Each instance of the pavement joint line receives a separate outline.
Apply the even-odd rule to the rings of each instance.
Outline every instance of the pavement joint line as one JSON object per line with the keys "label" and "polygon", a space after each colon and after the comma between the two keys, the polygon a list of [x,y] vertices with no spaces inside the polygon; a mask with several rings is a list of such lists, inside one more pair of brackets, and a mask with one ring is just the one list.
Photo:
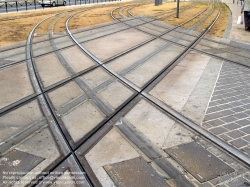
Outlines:
{"label": "pavement joint line", "polygon": [[[86,11],[85,9],[84,11]],[[155,21],[154,19],[153,21]],[[146,21],[146,23],[147,23],[147,22]],[[130,27],[131,27],[131,26],[130,25]],[[74,45],[73,44],[73,46],[74,46]],[[66,46],[66,48],[67,48],[67,47]]]}
{"label": "pavement joint line", "polygon": [[[96,27],[97,28],[92,28],[78,32],[72,34],[77,34],[79,33],[88,31],[101,28],[103,27],[107,27],[105,24],[104,26]],[[128,22],[134,19],[138,19],[138,17],[134,17],[136,18],[130,18],[130,20],[126,20],[123,22]],[[140,24],[141,25],[146,24],[152,22],[156,20],[152,20],[148,22],[143,21],[146,23]],[[109,25],[107,26],[119,24],[119,22],[115,22]],[[39,42],[34,42],[34,44],[40,43],[48,40],[44,40]],[[57,37],[56,39],[67,36],[68,35],[64,35],[64,36]],[[88,11],[92,9],[90,8],[86,10],[82,10],[84,11]],[[16,48],[25,47],[25,45],[24,45],[23,46],[19,46]],[[5,51],[0,51],[3,52]],[[8,48],[7,50],[9,50]]]}
{"label": "pavement joint line", "polygon": [[[68,29],[68,22],[71,17],[67,20],[66,25],[67,31],[71,37],[73,41],[80,45],[80,48],[87,54],[91,56],[94,60],[100,64],[102,64],[103,67],[111,73],[122,81],[130,86],[138,92],[140,93],[148,99],[161,106],[162,109],[169,113],[177,119],[181,121],[196,131],[200,134],[205,135],[203,136],[207,138],[228,152],[241,160],[248,165],[250,165],[250,158],[246,156],[236,149],[230,146],[204,129],[198,126],[194,123],[180,114],[175,111],[164,103],[163,103],[150,95],[144,92],[138,88],[133,84],[132,83],[128,84],[127,80],[124,80],[124,78],[119,76],[119,75],[111,70],[108,70],[109,69],[106,65],[103,65],[101,61],[98,59],[86,49],[82,46],[81,46]],[[209,28],[204,31],[200,38],[196,40],[193,44],[191,44],[189,48],[183,53],[182,58],[184,57],[187,52],[189,52],[190,48],[194,47],[201,39],[211,28],[212,26],[218,18],[220,14],[221,13],[219,13],[212,24],[211,24]],[[181,59],[180,57],[177,59]]]}
{"label": "pavement joint line", "polygon": [[[183,178],[182,177],[183,174],[174,167],[170,162],[165,159],[160,150],[157,150],[160,148],[155,147],[153,143],[141,134],[138,132],[136,130],[128,121],[122,118],[120,120],[115,123],[115,126],[125,137],[127,139],[133,144],[140,149],[142,153],[143,153],[153,162],[165,172],[173,179],[175,180],[177,184],[182,185],[193,187],[193,186],[187,179]],[[182,179],[180,180],[177,179],[181,177]]]}
{"label": "pavement joint line", "polygon": [[15,146],[20,144],[20,142],[22,142],[26,139],[31,136],[34,136],[36,132],[38,132],[42,130],[47,127],[48,127],[46,119],[43,117],[30,124],[26,127],[17,133],[8,138],[1,141],[0,144],[0,156],[1,156],[7,152],[11,151]]}
{"label": "pavement joint line", "polygon": [[[88,31],[103,28],[101,27],[106,27],[114,25],[119,24],[119,22],[113,22],[108,25],[100,26],[99,26],[95,28],[92,28],[85,30],[77,32],[72,33],[74,34],[77,34]],[[44,40],[36,42],[32,43],[35,44],[40,43],[46,41],[50,41],[48,40]],[[64,36],[56,37],[53,39],[59,39],[63,37],[68,36],[66,33]],[[12,49],[16,49],[21,47],[25,47],[26,45],[25,43],[24,45],[18,46]],[[11,49],[7,49],[5,50],[0,50],[2,52],[3,52]],[[128,22],[132,20],[127,20],[124,22]],[[92,10],[90,9],[86,9],[88,10],[83,10],[85,11]],[[132,18],[134,19],[138,19],[137,16],[136,18]],[[146,22],[144,23],[142,24],[144,24],[148,23]],[[150,22],[152,22],[151,20]],[[95,34],[94,32],[93,34]]]}
{"label": "pavement joint line", "polygon": [[[179,45],[182,46],[184,45]],[[171,40],[170,42],[172,42]],[[165,38],[165,40],[166,40],[166,39]],[[209,55],[209,54],[208,53],[208,55]],[[211,56],[211,55],[210,54],[210,56]],[[70,78],[70,80],[71,80],[71,79]]]}
{"label": "pavement joint line", "polygon": [[[83,90],[89,99],[90,99],[91,103],[95,103],[95,104],[102,112],[106,117],[112,113],[112,110],[100,99],[96,93],[91,90],[91,89],[82,78],[78,77],[73,80],[76,82],[79,87]],[[55,52],[57,57],[62,65],[71,76],[77,73],[75,71],[73,68],[67,61],[63,56],[60,51],[57,50],[56,52]],[[51,38],[52,36],[51,32],[54,25],[60,18],[59,19],[55,19],[50,26],[51,29],[49,33],[49,37]],[[52,47],[54,50],[54,51],[57,49],[56,44],[52,41],[54,40],[50,40],[51,42]]]}
{"label": "pavement joint line", "polygon": [[[3,69],[10,67],[16,64],[22,63],[22,62],[30,59],[24,59],[24,60],[17,62],[5,65],[5,66],[0,67],[0,70]],[[130,28],[124,28],[126,29],[115,31],[117,32],[107,34],[103,36],[100,36],[100,38],[103,37],[114,34],[115,33],[117,33],[128,29]],[[74,44],[72,45],[68,45],[70,46],[63,47],[57,50],[61,50],[69,48],[77,45],[78,44]],[[36,57],[45,56],[43,55],[49,54],[54,52],[55,51],[50,51],[52,52],[49,52],[35,56]],[[88,42],[94,40],[92,39],[88,40],[84,41],[84,42]],[[37,43],[40,43],[45,42],[43,41],[39,42]],[[147,23],[144,23],[140,25],[146,24]],[[69,35],[64,35],[66,36],[61,36],[64,37]],[[139,25],[134,26],[136,27]],[[57,39],[59,38],[54,38]],[[96,39],[98,38],[93,38]],[[84,30],[83,32],[85,32]],[[74,32],[73,34],[75,34]],[[37,44],[36,42],[35,44]]]}
{"label": "pavement joint line", "polygon": [[[28,67],[33,84],[34,88],[37,92],[41,92],[42,94],[37,97],[40,102],[41,108],[48,122],[49,126],[54,136],[56,136],[61,140],[61,144],[57,143],[58,146],[60,147],[59,150],[62,151],[64,158],[63,157],[61,161],[56,164],[52,170],[62,163],[63,160],[67,159],[70,155],[72,155],[77,164],[81,171],[85,172],[84,168],[83,168],[74,152],[74,151],[71,147],[60,126],[57,122],[56,118],[51,110],[50,106],[47,101],[45,95],[42,91],[41,85],[39,84],[38,80],[32,59],[32,53],[31,49],[32,41],[32,37],[36,28],[44,21],[50,18],[51,17],[48,17],[38,23],[32,30],[29,35],[27,42],[26,53],[30,60],[28,62]],[[88,179],[88,176],[86,176],[86,180],[92,185],[91,180]],[[55,127],[53,128],[50,127]]]}

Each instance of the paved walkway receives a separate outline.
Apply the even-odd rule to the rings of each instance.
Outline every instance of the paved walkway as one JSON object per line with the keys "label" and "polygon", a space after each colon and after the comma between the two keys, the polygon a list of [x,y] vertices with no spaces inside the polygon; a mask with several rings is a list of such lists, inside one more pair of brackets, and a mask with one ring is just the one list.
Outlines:
{"label": "paved walkway", "polygon": [[[237,25],[237,20],[239,15],[241,15],[241,5],[240,0],[237,5],[237,0],[235,0],[235,3],[233,3],[233,0],[222,0],[222,2],[226,3],[229,7],[232,12],[232,24],[229,36],[228,38],[230,39],[243,41],[244,42],[250,43],[250,32],[246,31],[244,25]],[[243,14],[242,15],[243,17]]]}

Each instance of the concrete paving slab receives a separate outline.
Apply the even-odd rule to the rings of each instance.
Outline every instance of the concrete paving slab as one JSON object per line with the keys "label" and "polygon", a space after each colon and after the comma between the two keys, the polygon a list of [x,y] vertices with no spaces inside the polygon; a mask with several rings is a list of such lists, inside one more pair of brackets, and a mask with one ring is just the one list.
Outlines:
{"label": "concrete paving slab", "polygon": [[70,65],[74,68],[75,72],[79,72],[84,70],[96,64],[96,63],[80,50],[77,46],[73,46],[75,47],[68,48],[60,51],[61,53]]}
{"label": "concrete paving slab", "polygon": [[32,44],[33,56],[34,57],[48,53],[52,52],[53,50],[53,49],[49,40],[45,41],[47,40],[37,43]]}
{"label": "concrete paving slab", "polygon": [[111,21],[109,22],[99,23],[99,24],[87,26],[80,28],[72,30],[70,31],[74,34],[78,34],[77,33],[88,31],[90,30],[94,31],[92,30],[98,29],[96,30],[104,28],[105,31],[105,27],[108,28],[109,26],[113,27],[110,25],[117,25],[120,23],[116,21]]}
{"label": "concrete paving slab", "polygon": [[168,24],[157,20],[153,20],[155,21],[151,22],[151,24],[157,25],[161,27],[168,28],[166,29],[171,29],[175,27],[175,26]]}
{"label": "concrete paving slab", "polygon": [[152,142],[157,146],[161,148],[173,147],[174,146],[193,141],[192,138],[193,134],[189,132],[163,113],[158,110],[144,100],[141,100],[136,106],[125,115],[125,119],[127,119],[131,124],[148,138]]}
{"label": "concrete paving slab", "polygon": [[69,75],[59,61],[54,53],[52,53],[50,54],[36,58],[34,60],[35,63],[41,80],[44,87],[47,87],[52,85],[68,77],[69,77]]}
{"label": "concrete paving slab", "polygon": [[[161,100],[178,111],[181,112],[195,88],[208,64],[210,60],[210,57],[194,52],[191,52],[168,74],[166,76],[160,83],[156,85],[156,87],[152,89],[149,93]],[[208,91],[208,99],[210,96],[213,88],[210,87],[210,94]],[[204,93],[204,90],[202,86],[201,92]],[[196,117],[192,117],[192,120],[196,120]],[[197,103],[196,108],[201,105]],[[187,118],[191,117],[188,114]],[[193,114],[196,115],[197,113]],[[217,77],[217,75],[214,76]]]}
{"label": "concrete paving slab", "polygon": [[38,104],[37,100],[33,100],[33,101],[19,108],[10,112],[3,116],[1,116],[1,136],[0,141],[2,142],[7,138],[13,136],[21,131],[26,127],[36,121],[43,117],[42,113],[39,108],[39,104]]}
{"label": "concrete paving slab", "polygon": [[123,31],[124,30],[128,29],[129,27],[123,24],[117,24],[109,23],[111,24],[107,26],[102,28],[95,28],[82,32],[75,34],[74,35],[74,36],[77,40],[80,43],[91,40],[107,35],[118,32],[118,33]]}
{"label": "concrete paving slab", "polygon": [[79,141],[82,138],[88,133],[95,127],[104,119],[105,119],[104,115],[89,101],[85,101],[85,102],[81,104],[77,107],[72,110],[67,114],[62,117],[62,121],[63,121],[65,126],[71,137],[74,141],[75,142]]}
{"label": "concrete paving slab", "polygon": [[185,105],[182,110],[182,114],[183,114],[190,119],[200,125],[202,121],[210,99],[212,91],[214,88],[215,83],[222,65],[222,61],[212,58],[211,58],[208,63],[203,73],[188,99]]}
{"label": "concrete paving slab", "polygon": [[53,43],[56,45],[57,49],[59,49],[64,48],[69,46],[74,45],[74,43],[70,37],[68,36],[59,35],[59,37],[53,39]]}
{"label": "concrete paving slab", "polygon": [[123,103],[131,96],[133,95],[133,91],[128,88],[118,81],[114,81],[116,82],[112,83],[98,93],[98,94],[102,100],[106,101],[112,108],[117,109]]}
{"label": "concrete paving slab", "polygon": [[147,26],[143,25],[141,26],[139,26],[135,27],[142,31],[156,36],[158,36],[162,33],[160,31],[156,30],[152,27]]}
{"label": "concrete paving slab", "polygon": [[132,29],[131,29],[124,31],[111,35],[98,39],[88,42],[81,44],[85,47],[94,55],[99,59],[102,61],[111,57],[126,50],[143,42],[150,39],[152,37],[148,35]]}
{"label": "concrete paving slab", "polygon": [[149,55],[158,48],[166,44],[166,42],[160,39],[157,39],[153,41],[148,43],[137,49],[125,55],[114,60],[107,64],[107,66],[118,73],[127,68],[133,64],[139,61]]}
{"label": "concrete paving slab", "polygon": [[[137,68],[133,71],[129,72],[128,74],[124,76],[126,78],[133,83],[140,87],[141,87],[151,79],[165,67],[181,53],[184,49],[184,48],[175,45],[171,45],[151,58],[146,62],[142,65]],[[167,55],[167,60],[166,58]]]}
{"label": "concrete paving slab", "polygon": [[89,151],[86,155],[86,158],[90,166],[99,180],[103,186],[108,186],[112,187],[116,186],[114,184],[104,169],[103,166],[110,164],[111,164],[134,158],[139,157],[139,155],[135,149],[118,133],[116,129],[113,129],[103,137],[100,142],[97,143],[94,148]]}
{"label": "concrete paving slab", "polygon": [[111,78],[111,75],[107,72],[101,68],[97,68],[93,70],[86,74],[82,76],[82,78],[92,89],[100,85],[106,81]]}
{"label": "concrete paving slab", "polygon": [[17,47],[19,48],[14,48],[6,50],[1,52],[0,65],[0,67],[3,66],[15,63],[16,62],[20,62],[26,60],[25,47]]}
{"label": "concrete paving slab", "polygon": [[144,24],[145,22],[139,19],[135,19],[137,18],[130,20],[129,20],[125,22],[127,24],[133,27],[137,27],[136,26]]}
{"label": "concrete paving slab", "polygon": [[26,63],[22,63],[17,65],[10,68],[4,69],[0,71],[0,78],[1,76],[0,82],[0,86],[1,88],[0,93],[0,97],[2,98],[0,101],[0,109],[5,107],[9,105],[34,93],[34,91],[31,83],[29,78],[29,74]]}
{"label": "concrete paving slab", "polygon": [[84,91],[80,89],[74,81],[72,81],[68,83],[67,84],[60,87],[48,93],[48,95],[53,104],[53,105],[57,111],[58,110],[68,103],[74,99],[75,99],[81,95],[85,94],[84,93]]}

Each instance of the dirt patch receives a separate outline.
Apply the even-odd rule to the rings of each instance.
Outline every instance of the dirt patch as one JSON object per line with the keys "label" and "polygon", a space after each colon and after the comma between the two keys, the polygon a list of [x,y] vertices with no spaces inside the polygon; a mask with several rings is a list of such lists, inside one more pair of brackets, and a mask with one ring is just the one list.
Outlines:
{"label": "dirt patch", "polygon": [[[133,8],[131,12],[135,15],[148,16],[153,16],[153,17],[163,13],[163,12],[167,14],[168,12],[166,11],[170,11],[175,9],[176,7],[176,2],[166,2],[159,6],[154,6],[154,4],[150,3],[151,4],[146,4],[142,6],[140,6]],[[180,8],[184,8],[182,7],[187,6],[193,3],[189,2],[180,2]]]}
{"label": "dirt patch", "polygon": [[217,22],[216,22],[212,28],[212,29],[207,33],[218,37],[222,37],[226,29],[228,21],[228,10],[226,6],[226,5],[221,3],[221,7],[222,13],[219,18]]}
{"label": "dirt patch", "polygon": [[69,23],[69,29],[77,29],[83,27],[89,26],[102,23],[107,22],[113,21],[113,19],[110,15],[110,11],[111,11],[115,8],[121,6],[121,4],[117,5],[116,3],[116,5],[112,5],[108,6],[95,8],[84,12],[79,14],[78,14],[71,19]]}
{"label": "dirt patch", "polygon": [[[53,32],[61,32],[65,31],[65,22],[70,15],[76,14],[69,22],[69,29],[76,29],[101,23],[113,21],[110,15],[110,11],[117,7],[125,6],[122,12],[125,16],[130,16],[126,11],[131,8],[131,13],[135,15],[156,16],[165,22],[173,25],[177,25],[189,19],[193,16],[207,7],[207,3],[193,3],[194,6],[180,13],[180,18],[177,19],[175,14],[176,2],[168,2],[156,7],[153,3],[148,3],[128,2],[126,3],[117,3],[107,4],[76,7],[67,7],[48,9],[26,12],[2,15],[0,17],[1,24],[0,33],[0,46],[26,40],[30,32],[36,24],[47,17],[53,16],[45,22],[36,30],[36,33],[47,33],[51,24],[54,19],[59,19],[55,24]],[[221,37],[225,30],[228,19],[228,11],[224,4],[222,4],[222,13],[218,21],[214,26],[209,33],[216,36]],[[191,2],[180,2],[180,8],[183,8],[192,4]],[[66,13],[59,18],[53,15],[64,12]],[[118,14],[120,10],[116,10],[114,13],[117,17],[122,17]],[[184,27],[188,27],[194,23],[194,21],[182,26]],[[201,28],[208,24],[210,20],[206,20]],[[198,17],[195,21],[202,18]]]}
{"label": "dirt patch", "polygon": [[[203,11],[205,11],[204,14],[208,12],[211,8],[212,7],[208,7],[208,3],[203,3],[205,2],[194,5],[196,6],[191,7],[188,9],[184,11],[179,13],[179,18],[175,18],[177,17],[175,15],[168,17],[162,20],[165,22],[169,24],[177,26],[178,25],[187,21],[191,18]],[[187,23],[182,26],[184,28],[188,28],[198,21],[201,17],[200,15],[198,18],[194,19]]]}

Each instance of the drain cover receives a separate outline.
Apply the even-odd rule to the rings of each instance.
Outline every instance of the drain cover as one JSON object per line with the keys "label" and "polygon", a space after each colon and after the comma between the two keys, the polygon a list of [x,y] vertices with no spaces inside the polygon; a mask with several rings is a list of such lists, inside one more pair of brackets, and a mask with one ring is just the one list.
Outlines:
{"label": "drain cover", "polygon": [[234,171],[231,167],[226,164],[195,142],[190,142],[192,143],[185,144],[164,150],[170,155],[199,181],[204,182],[212,179],[222,175],[230,173]]}
{"label": "drain cover", "polygon": [[167,187],[169,186],[163,178],[145,161],[140,157],[109,165],[104,166],[104,168],[107,172],[117,187],[136,187],[140,186],[147,187]]}
{"label": "drain cover", "polygon": [[0,183],[3,184],[11,184],[16,181],[17,181],[28,172],[30,171],[36,166],[44,160],[44,158],[36,156],[31,154],[16,150],[14,150],[9,153],[1,158],[0,161],[0,171],[1,169],[0,176]]}

